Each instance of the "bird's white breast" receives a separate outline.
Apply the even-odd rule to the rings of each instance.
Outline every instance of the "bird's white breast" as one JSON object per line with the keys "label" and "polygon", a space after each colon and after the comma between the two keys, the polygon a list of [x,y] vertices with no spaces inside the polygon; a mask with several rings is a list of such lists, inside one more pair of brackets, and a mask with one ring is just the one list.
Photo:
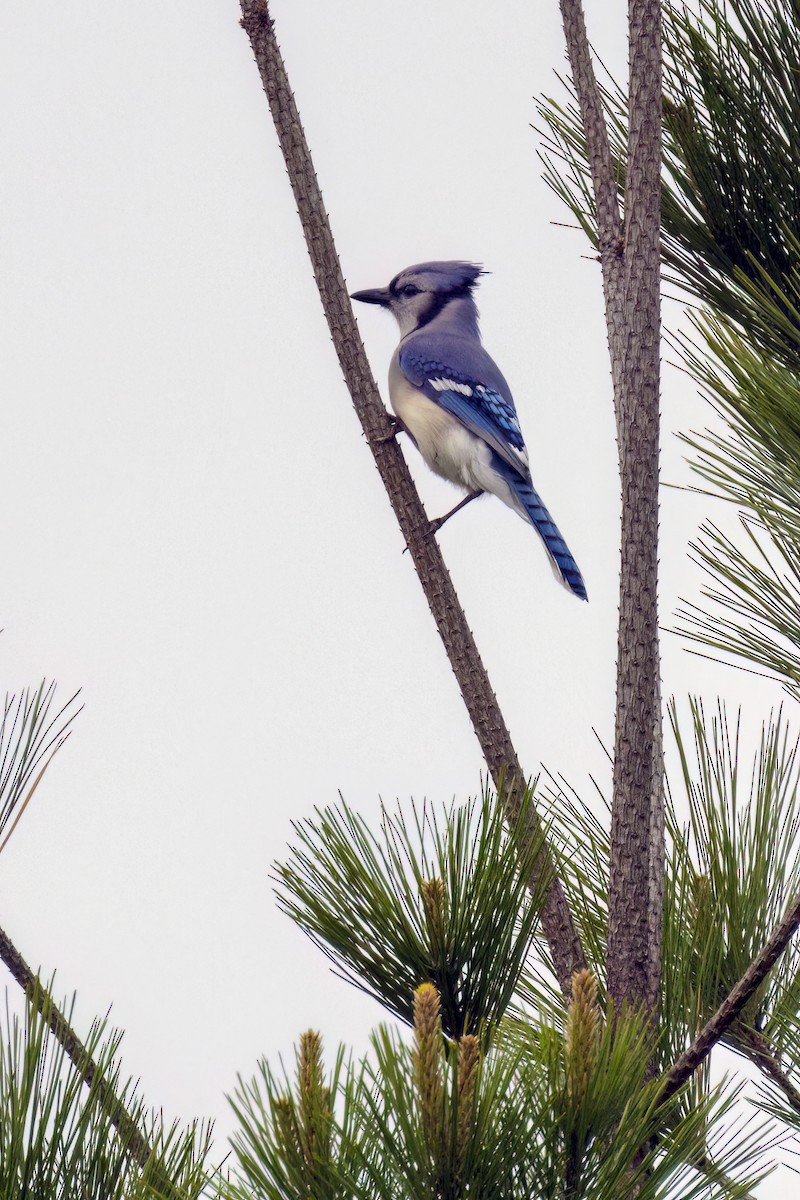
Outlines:
{"label": "bird's white breast", "polygon": [[389,392],[393,410],[414,439],[421,454],[432,470],[452,482],[470,490],[495,490],[496,473],[490,468],[491,452],[487,444],[469,430],[454,416],[432,401],[406,379],[395,357],[392,361],[389,374]]}

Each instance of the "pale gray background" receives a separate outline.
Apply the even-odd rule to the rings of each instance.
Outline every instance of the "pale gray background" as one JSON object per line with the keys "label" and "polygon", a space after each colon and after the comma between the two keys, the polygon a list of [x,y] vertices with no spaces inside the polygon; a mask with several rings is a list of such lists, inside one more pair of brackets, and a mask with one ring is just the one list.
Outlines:
{"label": "pale gray background", "polygon": [[[381,1010],[331,975],[325,960],[275,908],[267,871],[290,837],[289,822],[342,795],[364,813],[377,814],[379,797],[464,798],[479,790],[482,761],[441,646],[353,412],[330,344],[260,81],[233,0],[140,0],[133,4],[5,1],[0,35],[0,317],[3,401],[0,477],[4,523],[0,655],[9,690],[56,675],[63,696],[82,685],[86,709],[0,862],[1,922],[27,957],[77,993],[79,1021],[106,1010],[125,1031],[124,1064],[167,1115],[217,1117],[220,1140],[231,1124],[222,1094],[265,1053],[273,1060],[309,1025],[362,1050]],[[473,257],[492,270],[479,291],[485,340],[513,387],[537,482],[583,570],[591,600],[583,606],[556,585],[536,536],[495,500],[473,505],[442,532],[444,551],[527,771],[543,762],[587,794],[608,772],[592,728],[608,743],[612,736],[618,529],[616,454],[598,270],[581,235],[552,225],[568,217],[540,179],[533,96],[554,91],[565,61],[556,3],[511,2],[274,0],[276,23],[351,290],[385,283],[398,268],[426,258]],[[780,698],[776,687],[689,656],[675,637],[663,641],[664,692],[720,694],[759,717]],[[664,489],[661,609],[667,624],[680,594],[696,597],[700,581],[685,549],[709,503]],[[705,425],[708,415],[687,379],[668,368],[664,384],[664,479],[690,479],[672,431]],[[588,0],[589,33],[602,56],[620,76],[626,60],[624,2]],[[396,332],[385,313],[360,309],[359,322],[381,386]],[[413,471],[433,516],[454,498],[409,452]]]}

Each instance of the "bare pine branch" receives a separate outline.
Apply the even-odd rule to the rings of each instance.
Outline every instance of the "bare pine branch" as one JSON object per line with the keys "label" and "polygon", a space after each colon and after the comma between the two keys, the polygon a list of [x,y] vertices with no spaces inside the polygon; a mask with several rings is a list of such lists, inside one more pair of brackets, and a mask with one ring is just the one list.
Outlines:
{"label": "bare pine branch", "polygon": [[559,0],[571,73],[577,96],[586,144],[592,184],[603,285],[617,420],[619,448],[622,454],[622,412],[618,404],[622,393],[620,375],[623,328],[623,228],[608,131],[602,98],[593,67],[581,0]]}
{"label": "bare pine branch", "polygon": [[[447,653],[492,777],[502,791],[509,819],[513,822],[517,816],[525,778],[504,720],[464,614],[401,451],[392,435],[392,428],[373,377],[356,326],[311,157],[277,42],[267,0],[241,0],[242,26],[248,34],[275,125],[297,206],[325,315],[348,388]],[[585,965],[582,947],[560,882],[554,875],[541,919],[562,988],[568,993],[573,972]],[[548,852],[544,851],[540,870],[550,867]],[[538,822],[534,812],[529,819]]]}
{"label": "bare pine branch", "polygon": [[624,265],[624,337],[620,415],[622,514],[616,710],[609,901],[608,988],[618,1008],[625,1001],[644,1002],[653,1015],[657,1012],[660,982],[663,900],[664,847],[663,761],[657,603],[660,343],[661,0],[629,0],[630,47],[628,161],[625,200]]}
{"label": "bare pine branch", "polygon": [[623,225],[620,221],[618,192],[603,99],[594,74],[581,0],[560,0],[573,82],[581,117],[592,188],[603,281],[617,425],[622,495],[622,521],[616,717],[609,901],[608,984],[618,1012],[625,1001],[645,1004],[654,1015],[658,1005],[663,907],[664,823],[661,715],[657,611],[660,328],[661,33],[659,0],[629,0],[630,52],[627,169]]}

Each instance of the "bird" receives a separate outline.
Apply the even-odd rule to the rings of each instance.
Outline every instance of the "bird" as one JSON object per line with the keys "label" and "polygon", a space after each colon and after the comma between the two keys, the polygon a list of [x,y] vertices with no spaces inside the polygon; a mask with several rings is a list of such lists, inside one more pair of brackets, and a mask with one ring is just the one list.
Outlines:
{"label": "bird", "polygon": [[541,538],[557,580],[580,599],[588,599],[581,572],[532,481],[527,452],[509,384],[482,345],[474,290],[485,269],[468,261],[430,261],[404,268],[385,287],[356,291],[350,299],[390,310],[399,325],[400,339],[389,366],[389,398],[397,420],[395,432],[406,431],[430,469],[468,492],[464,499],[444,517],[430,523],[436,531],[450,516],[481,494],[492,493],[532,525]]}

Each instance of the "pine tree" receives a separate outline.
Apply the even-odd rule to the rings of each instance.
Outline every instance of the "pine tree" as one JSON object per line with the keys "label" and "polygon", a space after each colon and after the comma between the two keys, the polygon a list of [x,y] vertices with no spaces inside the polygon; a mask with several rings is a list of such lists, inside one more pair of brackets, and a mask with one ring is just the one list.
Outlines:
{"label": "pine tree", "polygon": [[[667,730],[680,770],[664,785],[656,615],[659,310],[660,274],[698,305],[693,337],[678,343],[685,362],[716,409],[720,431],[688,439],[703,486],[741,511],[743,534],[738,543],[708,523],[693,549],[708,578],[701,604],[684,603],[678,622],[686,638],[738,664],[768,671],[795,701],[800,697],[800,272],[800,155],[797,151],[800,3],[700,0],[698,14],[665,4],[663,89],[659,4],[630,0],[630,85],[597,80],[579,2],[561,0],[574,91],[567,103],[541,102],[546,177],[588,235],[600,261],[615,395],[623,504],[617,721],[612,794],[597,808],[560,777],[526,781],[462,612],[386,419],[352,319],[329,227],[265,0],[242,0],[242,12],[282,144],[334,344],[495,782],[479,799],[440,811],[427,805],[385,810],[377,830],[342,803],[298,824],[289,856],[273,868],[278,902],[350,983],[376,997],[395,1021],[376,1030],[366,1060],[357,1063],[342,1046],[327,1065],[319,1033],[301,1035],[293,1075],[264,1063],[231,1097],[238,1124],[230,1177],[208,1171],[204,1138],[147,1124],[97,1033],[83,1047],[28,972],[30,1036],[12,1035],[0,1066],[0,1192],[9,1196],[199,1195],[203,1189],[239,1199],[550,1197],[566,1200],[748,1195],[769,1170],[777,1143],[800,1134],[800,954],[791,940],[800,922],[800,762],[787,715],[769,716],[752,757],[741,747],[737,719],[696,699],[669,702]],[[713,1083],[708,1056],[721,1043],[760,1070],[764,1083],[753,1110],[739,1103],[741,1079]],[[48,1027],[62,1046],[51,1069],[45,1066]]]}

